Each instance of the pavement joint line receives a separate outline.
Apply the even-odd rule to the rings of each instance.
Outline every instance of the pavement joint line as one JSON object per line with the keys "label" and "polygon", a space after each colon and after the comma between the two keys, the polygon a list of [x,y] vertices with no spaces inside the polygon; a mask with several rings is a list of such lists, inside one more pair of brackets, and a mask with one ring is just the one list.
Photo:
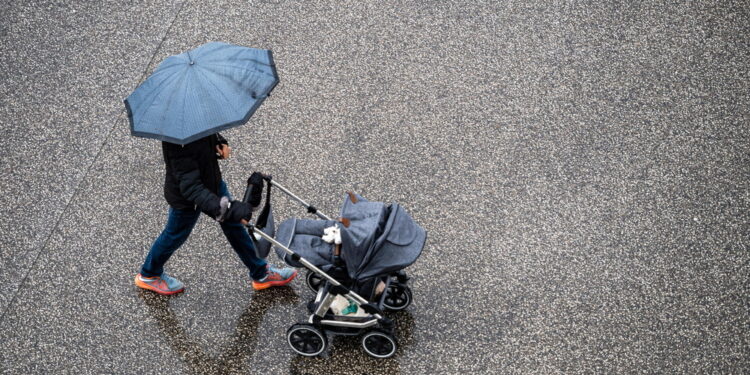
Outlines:
{"label": "pavement joint line", "polygon": [[[15,303],[20,291],[27,280],[31,271],[35,269],[37,263],[40,255],[47,246],[51,237],[57,230],[59,225],[74,199],[80,192],[82,183],[86,178],[101,154],[104,148],[110,140],[113,132],[122,122],[122,109],[119,117],[107,132],[96,154],[87,168],[85,172],[78,181],[74,190],[64,208],[60,213],[55,221],[54,225],[47,235],[41,246],[37,250],[36,254],[33,261],[13,295],[6,305],[0,317],[0,326],[4,322],[7,314],[10,309]],[[174,17],[161,40],[155,49],[151,57],[145,67],[141,77],[136,86],[137,87],[145,80],[150,67],[163,44],[188,0],[184,0],[181,4]]]}

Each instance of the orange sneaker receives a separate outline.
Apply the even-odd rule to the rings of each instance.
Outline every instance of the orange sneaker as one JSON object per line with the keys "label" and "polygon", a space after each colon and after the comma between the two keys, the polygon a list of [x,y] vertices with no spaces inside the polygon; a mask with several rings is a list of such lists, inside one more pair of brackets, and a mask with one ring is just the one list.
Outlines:
{"label": "orange sneaker", "polygon": [[184,291],[184,286],[182,282],[164,273],[160,276],[154,277],[143,277],[140,273],[135,276],[135,285],[141,288],[155,292],[162,295],[172,295]]}
{"label": "orange sneaker", "polygon": [[255,290],[260,290],[275,286],[282,286],[287,284],[295,278],[297,274],[297,270],[292,268],[278,268],[268,265],[267,266],[267,273],[265,277],[259,280],[253,280],[252,285]]}

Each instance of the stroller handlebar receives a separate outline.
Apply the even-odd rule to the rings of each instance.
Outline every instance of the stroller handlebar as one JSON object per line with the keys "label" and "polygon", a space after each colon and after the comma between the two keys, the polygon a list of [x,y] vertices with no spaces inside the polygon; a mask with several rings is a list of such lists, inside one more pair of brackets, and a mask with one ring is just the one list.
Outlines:
{"label": "stroller handlebar", "polygon": [[294,194],[276,181],[271,179],[266,179],[270,184],[278,188],[287,195],[301,204],[308,210],[308,212],[316,215],[320,218],[326,220],[333,220],[323,213],[317,210],[317,208],[309,204],[305,201],[299,197]]}
{"label": "stroller handlebar", "polygon": [[263,186],[263,180],[270,181],[268,176],[266,176],[258,172],[254,172],[248,179],[246,188],[243,197],[242,202],[250,204],[253,208],[259,206],[262,198]]}

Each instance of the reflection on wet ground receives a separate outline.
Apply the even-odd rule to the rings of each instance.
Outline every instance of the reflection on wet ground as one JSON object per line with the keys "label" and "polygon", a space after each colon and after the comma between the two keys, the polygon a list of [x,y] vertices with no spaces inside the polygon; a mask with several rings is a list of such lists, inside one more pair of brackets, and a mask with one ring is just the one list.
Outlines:
{"label": "reflection on wet ground", "polygon": [[[290,288],[279,288],[255,292],[256,294],[244,311],[237,319],[236,329],[232,332],[229,340],[219,351],[218,355],[207,353],[197,341],[187,333],[170,306],[170,301],[181,296],[162,296],[148,291],[138,290],[138,295],[169,345],[182,359],[191,373],[206,374],[251,373],[251,369],[247,368],[249,360],[257,350],[258,340],[258,329],[267,311],[276,306],[288,304],[298,304],[300,297]],[[292,374],[325,373],[333,367],[345,368],[352,373],[372,373],[374,369],[390,374],[401,374],[399,360],[413,343],[414,318],[408,310],[386,313],[396,324],[395,336],[398,341],[398,352],[391,358],[383,360],[370,357],[362,349],[359,336],[337,336],[329,335],[329,348],[322,356],[310,358],[293,354],[288,371]],[[296,322],[290,320],[290,326]]]}
{"label": "reflection on wet ground", "polygon": [[208,354],[203,349],[193,338],[189,336],[170,307],[170,301],[179,296],[161,296],[151,292],[139,290],[138,295],[142,300],[168,343],[187,365],[192,373],[205,374],[249,373],[250,369],[242,368],[257,349],[258,336],[257,331],[267,311],[277,305],[297,303],[299,299],[291,288],[277,288],[263,291],[258,291],[242,314],[238,317],[235,331],[231,335],[229,342],[222,347],[218,356]]}

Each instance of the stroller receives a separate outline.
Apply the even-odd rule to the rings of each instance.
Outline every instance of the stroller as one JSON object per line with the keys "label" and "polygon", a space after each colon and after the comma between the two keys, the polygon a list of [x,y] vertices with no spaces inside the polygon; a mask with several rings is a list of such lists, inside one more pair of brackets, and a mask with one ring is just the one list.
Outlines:
{"label": "stroller", "polygon": [[[409,279],[403,269],[415,262],[423,249],[426,239],[426,231],[415,223],[402,206],[395,203],[387,205],[381,202],[371,202],[356,194],[348,193],[342,206],[339,220],[333,220],[273,180],[270,176],[255,174],[249,179],[244,201],[250,201],[254,195],[259,204],[259,175],[265,181],[267,190],[265,204],[255,223],[247,226],[260,257],[266,257],[273,246],[278,256],[292,267],[307,267],[306,284],[317,295],[308,305],[310,316],[307,322],[292,325],[287,331],[287,341],[295,352],[304,356],[318,356],[326,350],[328,343],[327,334],[356,336],[361,335],[361,344],[366,353],[377,358],[390,358],[397,350],[393,321],[384,316],[381,312],[403,310],[412,303],[412,293],[407,283]],[[270,205],[272,185],[307,208],[308,212],[321,219],[287,219],[275,230]],[[325,240],[327,233],[330,243]]]}

